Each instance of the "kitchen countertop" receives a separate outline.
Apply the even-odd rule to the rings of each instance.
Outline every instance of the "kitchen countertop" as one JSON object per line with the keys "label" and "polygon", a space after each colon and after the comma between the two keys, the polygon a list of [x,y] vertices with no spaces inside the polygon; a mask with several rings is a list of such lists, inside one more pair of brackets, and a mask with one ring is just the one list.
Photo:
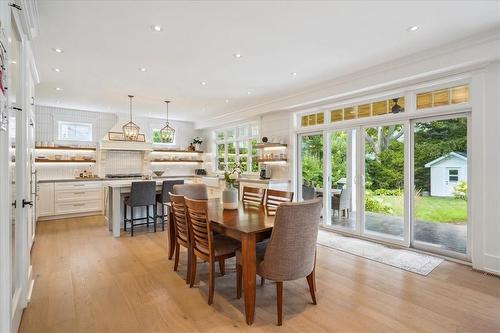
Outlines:
{"label": "kitchen countertop", "polygon": [[[118,181],[125,180],[123,181],[138,180],[143,180],[140,178],[133,178],[135,177],[127,178],[105,178],[76,178],[54,179],[46,179],[38,180],[38,183],[64,182],[94,181]],[[265,179],[245,177],[241,177],[237,179],[237,182],[259,183],[263,184],[276,183],[288,183],[291,181],[287,179]],[[190,178],[202,178],[206,177],[209,178],[213,178],[217,177],[220,180],[224,180],[223,176],[213,175],[180,175],[178,176],[167,176],[153,177],[152,181],[153,180],[165,180],[169,179]]]}

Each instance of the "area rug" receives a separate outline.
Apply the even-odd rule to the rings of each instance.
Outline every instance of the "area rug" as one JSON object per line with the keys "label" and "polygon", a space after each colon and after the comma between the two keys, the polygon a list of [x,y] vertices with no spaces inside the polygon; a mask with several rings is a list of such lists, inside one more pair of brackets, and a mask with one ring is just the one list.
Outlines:
{"label": "area rug", "polygon": [[402,269],[411,272],[426,276],[440,264],[444,261],[443,259],[403,249],[393,248],[380,244],[352,237],[348,237],[324,230],[320,230],[318,236],[318,244],[366,258],[378,262]]}

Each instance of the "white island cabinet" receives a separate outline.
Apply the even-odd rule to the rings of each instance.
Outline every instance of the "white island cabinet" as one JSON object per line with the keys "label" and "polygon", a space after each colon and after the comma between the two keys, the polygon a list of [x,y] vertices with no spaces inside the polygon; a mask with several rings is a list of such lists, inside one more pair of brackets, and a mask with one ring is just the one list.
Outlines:
{"label": "white island cabinet", "polygon": [[39,183],[38,186],[36,207],[37,211],[37,217],[41,217],[50,216],[54,215],[54,183]]}

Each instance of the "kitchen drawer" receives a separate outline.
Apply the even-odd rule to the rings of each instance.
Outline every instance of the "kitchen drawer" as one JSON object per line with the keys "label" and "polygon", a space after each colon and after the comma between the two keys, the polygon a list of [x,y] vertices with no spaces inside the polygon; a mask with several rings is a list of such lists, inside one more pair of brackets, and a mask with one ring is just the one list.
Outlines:
{"label": "kitchen drawer", "polygon": [[98,189],[102,188],[102,183],[100,182],[88,181],[79,181],[77,182],[67,182],[55,183],[55,189],[56,191],[61,190],[71,190],[75,189],[79,190],[84,189]]}
{"label": "kitchen drawer", "polygon": [[76,203],[84,201],[95,200],[102,200],[102,188],[91,189],[81,188],[75,188],[77,189],[65,190],[55,190],[55,203],[68,202],[76,202]]}
{"label": "kitchen drawer", "polygon": [[58,215],[91,212],[98,211],[102,210],[102,200],[89,200],[87,201],[76,202],[70,203],[55,203],[55,214]]}

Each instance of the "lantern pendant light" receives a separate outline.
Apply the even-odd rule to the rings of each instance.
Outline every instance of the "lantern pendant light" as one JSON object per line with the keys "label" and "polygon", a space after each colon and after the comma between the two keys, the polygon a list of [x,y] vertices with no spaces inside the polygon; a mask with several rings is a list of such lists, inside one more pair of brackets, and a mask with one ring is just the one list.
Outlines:
{"label": "lantern pendant light", "polygon": [[124,125],[122,127],[123,133],[126,139],[132,141],[137,141],[139,134],[140,127],[133,122],[132,119],[132,101],[133,95],[128,95],[128,96],[130,100],[130,107],[129,105],[130,111],[130,121]]}
{"label": "lantern pendant light", "polygon": [[174,143],[174,141],[175,129],[169,125],[169,105],[170,101],[165,101],[166,105],[167,105],[167,109],[166,126],[164,127],[160,130],[160,134],[161,142],[164,143]]}

